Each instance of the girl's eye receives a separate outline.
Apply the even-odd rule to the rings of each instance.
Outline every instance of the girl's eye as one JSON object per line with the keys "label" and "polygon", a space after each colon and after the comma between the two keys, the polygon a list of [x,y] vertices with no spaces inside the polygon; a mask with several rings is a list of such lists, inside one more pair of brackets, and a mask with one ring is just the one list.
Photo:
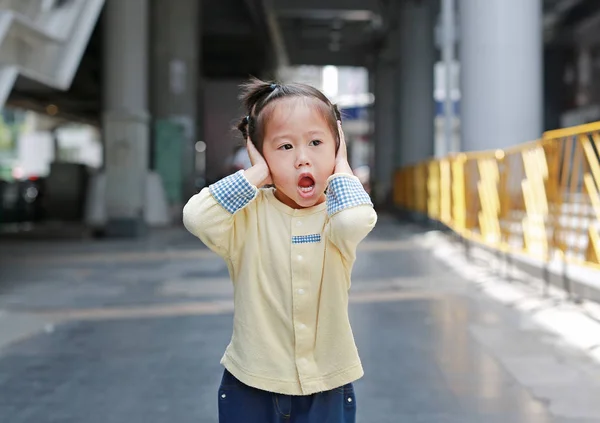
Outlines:
{"label": "girl's eye", "polygon": [[318,140],[312,140],[310,143],[310,145],[318,146],[318,145],[322,144],[322,141]]}
{"label": "girl's eye", "polygon": [[285,144],[281,146],[280,145],[279,149],[288,150],[292,148],[292,145],[290,144]]}

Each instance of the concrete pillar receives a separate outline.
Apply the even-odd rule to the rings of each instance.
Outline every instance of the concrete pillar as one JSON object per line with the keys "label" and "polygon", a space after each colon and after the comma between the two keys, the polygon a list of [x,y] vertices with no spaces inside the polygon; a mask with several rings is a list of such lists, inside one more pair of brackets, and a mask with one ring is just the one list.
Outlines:
{"label": "concrete pillar", "polygon": [[[203,138],[197,136],[199,111],[198,104],[201,98],[199,91],[201,48],[200,26],[202,2],[198,0],[151,0],[151,107],[153,118],[153,149],[178,149],[179,157],[170,158],[172,165],[166,163],[155,169],[166,181],[167,196],[174,205],[186,201],[195,191],[194,182],[196,171],[196,156],[195,143]],[[182,145],[166,145],[169,141],[158,139],[166,131],[161,131],[160,124],[173,123],[181,125],[183,132],[183,139],[173,139],[172,143],[182,143]]]}
{"label": "concrete pillar", "polygon": [[462,146],[463,151],[503,148],[540,137],[542,130],[543,111],[542,106],[543,55],[542,44],[542,0],[460,0],[459,4],[461,81],[461,104]]}
{"label": "concrete pillar", "polygon": [[398,29],[397,33],[399,50],[397,80],[399,85],[397,91],[398,98],[397,141],[401,147],[396,149],[395,160],[396,165],[402,166],[418,162],[433,156],[434,150],[434,122],[435,104],[433,95],[434,89],[434,67],[436,56],[436,52],[434,40],[434,5],[432,0],[404,1],[399,7]]}
{"label": "concrete pillar", "polygon": [[375,129],[374,156],[374,167],[372,171],[374,198],[376,204],[380,205],[388,203],[391,197],[392,182],[394,171],[394,148],[397,141],[395,134],[395,111],[396,63],[383,55],[377,59],[374,78],[375,111],[374,116]]}
{"label": "concrete pillar", "polygon": [[148,123],[149,119],[147,94],[148,4],[147,0],[107,0],[104,13],[104,26],[103,95],[104,107],[102,119],[105,153],[105,191],[104,195],[106,218],[106,233],[110,236],[135,236],[141,234],[145,227],[144,221],[145,191],[149,152],[149,138]]}

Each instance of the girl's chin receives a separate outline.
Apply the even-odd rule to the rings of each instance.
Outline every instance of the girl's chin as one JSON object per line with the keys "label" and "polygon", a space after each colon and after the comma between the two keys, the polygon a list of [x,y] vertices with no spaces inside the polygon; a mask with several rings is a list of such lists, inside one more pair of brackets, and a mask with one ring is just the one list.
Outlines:
{"label": "girl's chin", "polygon": [[315,191],[309,195],[305,193],[298,194],[295,200],[298,205],[304,208],[311,207],[320,204],[325,201],[325,196],[322,192],[320,193]]}

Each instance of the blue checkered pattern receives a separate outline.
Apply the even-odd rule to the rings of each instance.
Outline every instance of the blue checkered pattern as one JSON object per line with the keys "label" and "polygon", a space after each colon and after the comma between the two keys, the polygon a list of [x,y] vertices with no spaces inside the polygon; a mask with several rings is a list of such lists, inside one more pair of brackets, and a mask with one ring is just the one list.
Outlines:
{"label": "blue checkered pattern", "polygon": [[213,184],[209,188],[210,192],[220,205],[230,213],[233,214],[245,206],[254,199],[258,191],[246,178],[241,170],[229,176],[228,176]]}
{"label": "blue checkered pattern", "polygon": [[292,243],[295,244],[313,243],[317,243],[321,242],[321,235],[319,234],[309,234],[311,235],[293,236],[292,237]]}
{"label": "blue checkered pattern", "polygon": [[333,215],[345,209],[361,205],[372,205],[371,199],[364,189],[360,181],[356,178],[340,176],[341,177],[336,177],[330,181],[327,191],[327,212],[329,216]]}

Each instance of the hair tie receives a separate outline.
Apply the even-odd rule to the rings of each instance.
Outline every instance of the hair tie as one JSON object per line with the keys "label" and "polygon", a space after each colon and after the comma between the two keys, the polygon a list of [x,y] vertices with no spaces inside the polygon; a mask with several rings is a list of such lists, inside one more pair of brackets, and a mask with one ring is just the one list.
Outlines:
{"label": "hair tie", "polygon": [[278,88],[278,85],[276,84],[271,84],[270,87],[271,90],[273,91]]}

